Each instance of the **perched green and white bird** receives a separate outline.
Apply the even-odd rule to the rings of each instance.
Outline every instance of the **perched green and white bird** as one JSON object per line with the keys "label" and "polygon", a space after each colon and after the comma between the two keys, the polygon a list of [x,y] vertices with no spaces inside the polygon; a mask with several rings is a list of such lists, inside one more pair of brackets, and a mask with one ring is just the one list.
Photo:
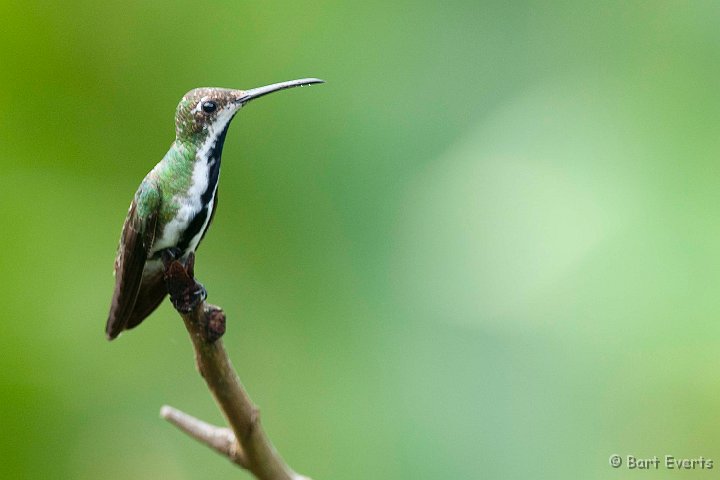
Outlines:
{"label": "perched green and white bird", "polygon": [[322,83],[321,79],[307,78],[274,84],[249,90],[238,90],[218,88],[198,88],[187,93],[178,104],[175,118],[176,138],[166,155],[144,178],[132,201],[123,227],[115,264],[115,287],[106,327],[106,335],[111,341],[123,331],[137,326],[158,307],[168,292],[163,277],[162,253],[171,250],[173,257],[184,260],[195,251],[206,233],[217,207],[218,196],[217,192],[222,150],[229,124],[237,112],[250,101],[276,91],[299,86]]}

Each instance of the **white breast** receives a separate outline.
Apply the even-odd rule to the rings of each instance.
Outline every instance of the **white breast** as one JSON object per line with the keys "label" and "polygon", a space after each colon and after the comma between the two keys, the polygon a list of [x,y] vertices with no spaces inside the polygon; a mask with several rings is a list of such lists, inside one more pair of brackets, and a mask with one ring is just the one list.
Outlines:
{"label": "white breast", "polygon": [[[159,239],[154,242],[152,254],[163,249],[175,246],[179,242],[183,232],[188,228],[190,222],[202,208],[201,196],[208,186],[208,181],[209,165],[205,162],[196,162],[193,169],[191,185],[186,195],[177,195],[171,200],[180,206],[174,219],[167,223]],[[198,242],[193,241],[190,246],[190,250],[194,251]],[[211,203],[209,208],[213,208]]]}

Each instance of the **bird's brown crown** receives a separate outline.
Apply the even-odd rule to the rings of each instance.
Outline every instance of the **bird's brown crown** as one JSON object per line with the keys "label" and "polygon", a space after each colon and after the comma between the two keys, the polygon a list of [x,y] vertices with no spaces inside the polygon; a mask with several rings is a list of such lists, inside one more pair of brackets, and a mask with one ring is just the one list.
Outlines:
{"label": "bird's brown crown", "polygon": [[186,139],[190,140],[204,136],[213,125],[223,117],[234,115],[240,106],[238,102],[244,92],[239,90],[220,88],[197,88],[188,92],[179,103],[176,112],[176,134],[178,139]]}

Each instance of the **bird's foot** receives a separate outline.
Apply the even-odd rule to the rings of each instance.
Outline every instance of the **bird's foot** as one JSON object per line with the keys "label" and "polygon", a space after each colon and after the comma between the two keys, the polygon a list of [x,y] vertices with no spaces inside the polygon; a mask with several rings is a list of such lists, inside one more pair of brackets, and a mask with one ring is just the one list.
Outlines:
{"label": "bird's foot", "polygon": [[182,255],[182,250],[176,247],[170,247],[160,251],[160,255],[162,260],[165,265],[169,262],[180,259]]}
{"label": "bird's foot", "polygon": [[193,252],[189,254],[184,264],[180,258],[181,252],[178,248],[169,248],[162,251],[162,259],[164,267],[164,278],[171,301],[176,310],[182,313],[186,314],[191,312],[207,298],[207,293],[203,285],[197,282],[194,277],[194,268],[195,256]]}
{"label": "bird's foot", "polygon": [[[196,281],[194,277],[194,269],[195,257],[194,253],[190,253],[184,263],[181,258],[182,253],[179,249],[171,248],[162,251],[162,259],[164,267],[164,278],[171,301],[176,310],[183,314],[188,314],[192,312],[207,299],[207,293],[203,285]],[[198,317],[202,333],[207,341],[212,343],[219,339],[225,333],[226,319],[223,310],[218,307],[205,304],[202,315]]]}
{"label": "bird's foot", "polygon": [[185,288],[178,292],[169,291],[171,301],[176,310],[182,313],[187,314],[191,312],[207,298],[207,293],[204,287],[200,284],[196,282],[194,286],[190,286],[190,288]]}

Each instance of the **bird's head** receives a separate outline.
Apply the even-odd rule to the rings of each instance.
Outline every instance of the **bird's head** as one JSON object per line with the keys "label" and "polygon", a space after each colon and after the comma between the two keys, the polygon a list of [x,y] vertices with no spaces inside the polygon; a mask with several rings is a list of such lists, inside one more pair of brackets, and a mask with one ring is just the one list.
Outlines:
{"label": "bird's head", "polygon": [[197,88],[190,91],[184,96],[178,105],[176,112],[176,138],[181,141],[195,141],[219,134],[224,130],[237,112],[250,101],[276,91],[294,87],[321,83],[325,83],[321,79],[307,78],[278,83],[248,90],[240,90],[221,88]]}

